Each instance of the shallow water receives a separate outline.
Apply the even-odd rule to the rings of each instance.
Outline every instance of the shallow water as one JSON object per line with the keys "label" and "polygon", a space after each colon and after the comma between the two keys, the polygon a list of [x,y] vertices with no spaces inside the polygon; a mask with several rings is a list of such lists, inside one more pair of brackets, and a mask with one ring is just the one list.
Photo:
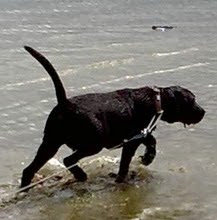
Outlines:
{"label": "shallow water", "polygon": [[[217,180],[216,119],[217,76],[216,72],[217,50],[216,26],[217,10],[217,2],[213,0],[201,1],[179,0],[166,0],[160,3],[156,1],[128,0],[110,1],[106,0],[70,1],[63,1],[2,0],[0,4],[0,22],[1,26],[0,45],[0,89],[1,93],[0,108],[0,190],[1,194],[0,215],[1,219],[114,219],[216,219],[217,193],[216,184]],[[155,133],[158,141],[158,154],[153,164],[146,168],[140,165],[138,157],[145,149],[141,146],[130,168],[136,171],[136,176],[123,184],[116,184],[107,174],[118,170],[118,160],[112,161],[112,158],[119,158],[120,150],[104,151],[90,159],[81,162],[90,177],[86,183],[75,183],[70,175],[66,173],[40,186],[30,190],[29,194],[22,194],[15,198],[11,193],[17,189],[23,168],[31,162],[40,143],[46,118],[56,101],[52,82],[43,69],[23,50],[23,45],[29,45],[43,52],[56,67],[70,95],[77,95],[89,92],[104,92],[127,87],[138,87],[146,85],[157,85],[161,86],[180,85],[188,88],[196,94],[198,101],[206,110],[206,115],[203,121],[194,127],[185,129],[179,124],[169,125],[161,121]],[[163,32],[151,30],[151,25],[174,25],[175,29]],[[59,170],[59,166],[51,165],[39,171],[45,176],[50,175]],[[64,146],[55,158],[60,161],[71,152]]]}

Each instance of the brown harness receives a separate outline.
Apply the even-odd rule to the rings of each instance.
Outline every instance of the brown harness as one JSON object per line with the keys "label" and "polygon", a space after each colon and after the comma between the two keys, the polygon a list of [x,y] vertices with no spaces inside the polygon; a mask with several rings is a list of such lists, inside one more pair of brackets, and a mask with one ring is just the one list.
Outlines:
{"label": "brown harness", "polygon": [[152,89],[158,94],[156,94],[155,103],[157,113],[160,113],[162,110],[161,104],[161,100],[160,89],[159,88],[154,86]]}

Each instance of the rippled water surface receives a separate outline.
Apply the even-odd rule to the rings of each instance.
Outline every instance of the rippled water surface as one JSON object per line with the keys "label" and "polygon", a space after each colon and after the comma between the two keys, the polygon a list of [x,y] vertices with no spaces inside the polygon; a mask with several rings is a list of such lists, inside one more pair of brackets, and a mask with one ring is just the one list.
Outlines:
{"label": "rippled water surface", "polygon": [[[0,0],[0,9],[0,90],[1,94],[0,105],[0,210],[0,219],[53,219],[75,220],[92,219],[163,219],[167,220],[178,219],[216,219],[217,209],[217,142],[216,138],[217,96],[217,23],[217,2],[213,0],[192,0],[138,1],[128,0],[110,1],[106,0],[68,1]],[[186,87],[195,93],[198,101],[206,110],[206,115],[203,121],[194,127],[185,128],[180,124],[169,125],[161,121],[155,133],[158,141],[158,153],[154,162],[146,168],[139,164],[138,156],[145,151],[141,145],[131,165],[131,171],[128,180],[122,184],[115,184],[113,179],[108,176],[109,172],[118,171],[120,150],[106,151],[80,162],[90,177],[86,183],[77,183],[68,172],[59,174],[47,182],[32,189],[27,193],[16,196],[12,193],[17,190],[23,168],[31,162],[41,141],[46,118],[56,101],[53,85],[46,72],[23,49],[23,45],[29,45],[39,50],[50,59],[60,74],[69,95],[77,95],[92,92],[105,92],[127,87],[139,87],[147,85],[157,85],[161,86],[178,85]],[[63,167],[50,162],[37,175],[36,180],[60,171]],[[171,25],[176,28],[166,32],[152,30],[151,25]],[[61,161],[70,152],[64,145],[56,156],[53,162]]]}

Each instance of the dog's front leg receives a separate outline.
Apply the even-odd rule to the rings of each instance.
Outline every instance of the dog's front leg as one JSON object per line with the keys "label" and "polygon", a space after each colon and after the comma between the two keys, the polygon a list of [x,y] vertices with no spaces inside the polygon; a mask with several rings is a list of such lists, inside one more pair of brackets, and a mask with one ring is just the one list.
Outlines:
{"label": "dog's front leg", "polygon": [[122,153],[121,159],[120,166],[118,174],[116,178],[116,182],[120,183],[123,182],[128,173],[129,169],[130,161],[131,163],[132,158],[134,155],[137,149],[141,142],[139,141],[137,141],[133,143],[128,143],[124,144],[123,148]]}

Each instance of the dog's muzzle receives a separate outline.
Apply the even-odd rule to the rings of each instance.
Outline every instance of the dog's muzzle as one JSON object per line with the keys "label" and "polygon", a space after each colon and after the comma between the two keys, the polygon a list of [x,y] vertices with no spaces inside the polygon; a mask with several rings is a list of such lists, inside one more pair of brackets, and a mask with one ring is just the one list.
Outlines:
{"label": "dog's muzzle", "polygon": [[195,104],[192,110],[192,114],[191,114],[189,123],[186,124],[195,124],[200,122],[203,118],[205,114],[205,110],[197,104]]}

